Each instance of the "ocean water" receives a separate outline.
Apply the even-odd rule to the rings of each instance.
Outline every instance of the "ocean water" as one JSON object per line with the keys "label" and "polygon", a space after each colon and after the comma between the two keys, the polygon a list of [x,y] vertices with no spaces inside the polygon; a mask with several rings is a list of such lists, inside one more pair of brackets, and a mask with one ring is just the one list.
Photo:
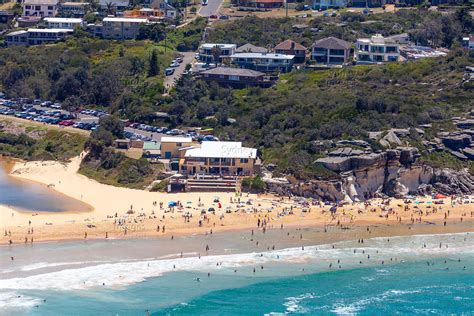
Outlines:
{"label": "ocean water", "polygon": [[[443,235],[424,235],[368,239],[362,244],[355,240],[322,245],[287,248],[273,251],[220,254],[198,257],[194,254],[182,257],[176,255],[147,258],[146,253],[137,253],[137,258],[96,256],[102,247],[111,247],[105,243],[97,243],[92,246],[94,255],[80,257],[73,255],[68,260],[65,255],[57,260],[33,260],[37,253],[26,262],[10,266],[6,261],[0,262],[0,314],[9,315],[150,315],[269,315],[292,314],[321,315],[397,315],[417,314],[424,315],[474,315],[474,235],[470,233]],[[59,244],[42,244],[34,250],[40,254],[41,248],[66,250],[73,254],[86,251],[91,245],[77,243]],[[114,243],[126,253],[127,247],[136,247],[134,243],[119,243]],[[146,243],[157,243],[153,239]]]}

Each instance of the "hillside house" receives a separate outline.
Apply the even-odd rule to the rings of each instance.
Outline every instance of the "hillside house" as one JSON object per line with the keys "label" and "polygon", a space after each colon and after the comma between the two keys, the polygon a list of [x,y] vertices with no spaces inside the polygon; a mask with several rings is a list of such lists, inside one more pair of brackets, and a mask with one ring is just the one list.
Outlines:
{"label": "hillside house", "polygon": [[82,18],[65,18],[51,17],[47,17],[43,20],[47,23],[47,27],[50,29],[69,29],[73,30],[77,28],[81,28],[84,24],[84,23]]}
{"label": "hillside house", "polygon": [[25,0],[22,4],[23,16],[28,16],[49,17],[55,17],[58,12],[59,4],[59,0]]}
{"label": "hillside house", "polygon": [[254,86],[267,87],[271,86],[273,82],[265,74],[265,73],[249,69],[245,69],[225,67],[218,67],[203,71],[199,73],[199,78],[205,81],[210,82],[216,82],[221,85],[234,87],[241,88],[250,86]]}
{"label": "hillside house", "polygon": [[384,38],[382,35],[378,34],[368,38],[364,38],[356,40],[356,45],[354,57],[358,63],[371,63],[388,62],[392,62],[399,61],[400,57],[399,44],[393,40],[388,38]]}
{"label": "hillside house", "polygon": [[274,49],[275,53],[277,54],[294,55],[294,60],[293,58],[294,63],[304,63],[306,58],[307,48],[300,44],[292,40],[289,39],[285,41],[278,44]]}
{"label": "hillside house", "polygon": [[329,37],[318,40],[313,44],[311,54],[311,59],[317,64],[321,64],[329,66],[336,65],[343,65],[349,62],[351,43],[345,41],[334,37]]}
{"label": "hillside house", "polygon": [[266,72],[288,72],[292,69],[294,62],[294,55],[290,55],[270,53],[237,53],[230,56],[233,63],[237,65],[241,68],[252,69],[257,71]]}
{"label": "hillside house", "polygon": [[224,59],[229,58],[235,53],[236,48],[236,44],[221,44],[209,43],[205,43],[200,46],[199,51],[199,58],[202,62],[209,63],[216,63],[215,57],[216,58],[218,53],[217,63],[222,63]]}

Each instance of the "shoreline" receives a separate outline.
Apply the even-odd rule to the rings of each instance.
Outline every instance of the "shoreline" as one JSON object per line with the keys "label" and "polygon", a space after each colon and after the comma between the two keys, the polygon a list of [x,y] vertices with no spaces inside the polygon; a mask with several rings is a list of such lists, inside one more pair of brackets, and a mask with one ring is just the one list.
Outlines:
{"label": "shoreline", "polygon": [[[389,205],[385,205],[381,199],[370,200],[368,204],[356,203],[339,207],[335,216],[330,215],[329,206],[316,203],[300,204],[300,198],[291,199],[269,195],[243,194],[239,204],[235,193],[215,192],[161,193],[116,187],[99,183],[77,173],[80,163],[80,157],[74,157],[69,164],[48,161],[40,162],[24,162],[14,161],[9,174],[13,178],[32,181],[40,185],[45,185],[55,192],[89,205],[92,210],[84,212],[69,211],[65,212],[47,212],[19,211],[0,204],[0,218],[2,223],[0,235],[0,244],[17,244],[31,243],[32,238],[37,242],[94,239],[119,239],[200,235],[211,233],[241,232],[253,229],[257,231],[257,222],[265,222],[265,229],[279,229],[282,224],[286,228],[316,228],[340,230],[344,227],[361,227],[381,225],[388,225],[393,228],[393,233],[411,225],[410,236],[420,231],[442,232],[444,221],[448,223],[444,230],[466,232],[464,225],[455,225],[461,221],[472,223],[474,211],[474,197],[465,197],[471,202],[465,205],[462,198],[451,205],[451,198],[444,199],[445,204],[441,205],[434,204],[429,198],[415,198],[420,204],[404,204],[404,200],[390,199]],[[180,202],[182,207],[167,208],[170,200]],[[215,214],[202,211],[215,208]],[[469,231],[474,231],[473,225],[467,225]],[[413,217],[416,222],[411,226]]]}

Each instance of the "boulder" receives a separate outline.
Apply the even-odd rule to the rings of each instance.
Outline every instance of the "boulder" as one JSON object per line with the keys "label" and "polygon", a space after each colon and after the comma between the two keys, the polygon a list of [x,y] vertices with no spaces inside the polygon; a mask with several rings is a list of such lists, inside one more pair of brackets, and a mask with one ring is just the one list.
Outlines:
{"label": "boulder", "polygon": [[400,198],[402,198],[409,194],[409,189],[398,181],[397,179],[393,179],[389,181],[385,185],[384,189],[384,193],[391,197]]}
{"label": "boulder", "polygon": [[467,134],[462,134],[460,135],[454,135],[446,136],[442,138],[443,144],[447,147],[453,150],[458,150],[467,147],[469,147],[471,142],[471,136]]}
{"label": "boulder", "polygon": [[349,157],[323,157],[325,158],[320,158],[315,161],[315,163],[320,163],[326,168],[330,170],[338,172],[342,172],[347,171],[351,169],[351,158]]}
{"label": "boulder", "polygon": [[400,157],[399,159],[400,163],[404,165],[413,164],[419,156],[419,153],[417,148],[413,147],[397,147],[397,151],[398,149],[400,153]]}
{"label": "boulder", "polygon": [[371,167],[381,166],[385,165],[387,154],[383,152],[379,154],[375,153],[370,154],[351,157],[351,169],[361,169]]}
{"label": "boulder", "polygon": [[468,159],[473,160],[474,160],[474,148],[472,147],[468,148],[464,148],[463,150],[463,153]]}
{"label": "boulder", "polygon": [[463,120],[460,120],[456,122],[457,127],[463,129],[470,129],[474,128],[474,119],[467,119]]}
{"label": "boulder", "polygon": [[396,145],[401,145],[402,143],[400,139],[398,137],[393,131],[389,131],[386,135],[379,140],[379,142],[382,146],[387,147],[388,147],[393,144]]}

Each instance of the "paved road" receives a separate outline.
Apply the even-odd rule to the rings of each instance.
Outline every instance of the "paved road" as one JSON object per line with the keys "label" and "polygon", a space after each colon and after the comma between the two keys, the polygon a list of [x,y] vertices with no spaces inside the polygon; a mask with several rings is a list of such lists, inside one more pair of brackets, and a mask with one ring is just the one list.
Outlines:
{"label": "paved road", "polygon": [[166,76],[164,80],[164,86],[167,92],[168,90],[174,86],[176,80],[181,76],[185,69],[186,65],[191,63],[193,61],[195,54],[195,52],[184,52],[183,55],[183,62],[179,65],[180,66],[175,68],[175,70],[174,74],[170,76]]}
{"label": "paved road", "polygon": [[222,5],[223,1],[224,0],[208,0],[208,5],[206,6],[202,6],[198,13],[202,16],[207,17],[211,15],[217,15],[220,7]]}

